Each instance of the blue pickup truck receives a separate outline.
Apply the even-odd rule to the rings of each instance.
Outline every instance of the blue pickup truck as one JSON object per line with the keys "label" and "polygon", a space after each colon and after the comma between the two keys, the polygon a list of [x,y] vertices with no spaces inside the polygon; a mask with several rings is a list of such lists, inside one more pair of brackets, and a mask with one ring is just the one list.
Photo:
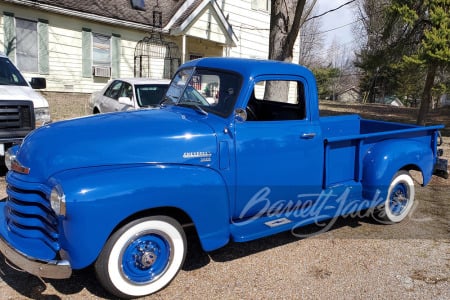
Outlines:
{"label": "blue pickup truck", "polygon": [[421,185],[426,185],[433,175],[448,177],[447,161],[441,158],[439,126],[427,127],[362,119],[356,115],[319,117],[317,87],[312,73],[302,66],[280,62],[227,58],[204,58],[183,64],[172,80],[160,108],[98,115],[48,124],[30,133],[20,145],[8,150],[7,198],[0,202],[0,251],[13,265],[39,277],[52,278],[68,278],[74,270],[94,265],[98,279],[108,292],[120,297],[137,297],[157,292],[169,284],[183,265],[187,250],[186,227],[192,226],[205,252],[217,249],[232,241],[243,242],[290,230],[346,215],[370,212],[379,221],[389,223],[400,222],[408,216],[414,203],[415,186],[409,170],[421,172]]}

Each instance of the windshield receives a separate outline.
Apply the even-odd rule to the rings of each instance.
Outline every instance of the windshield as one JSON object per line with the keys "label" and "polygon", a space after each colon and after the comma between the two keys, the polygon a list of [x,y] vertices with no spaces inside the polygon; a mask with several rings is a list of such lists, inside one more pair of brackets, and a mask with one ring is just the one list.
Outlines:
{"label": "windshield", "polygon": [[27,84],[24,78],[22,77],[20,73],[11,62],[10,60],[4,57],[0,57],[0,85],[8,85],[27,86]]}
{"label": "windshield", "polygon": [[174,77],[166,94],[165,103],[170,102],[175,105],[186,106],[190,106],[205,114],[210,112],[221,116],[226,117],[233,111],[234,105],[241,86],[241,77],[237,74],[217,70],[196,68],[187,68],[179,71]]}
{"label": "windshield", "polygon": [[136,96],[139,107],[152,106],[157,106],[161,101],[167,89],[168,85],[162,84],[151,84],[147,85],[136,85],[135,88]]}

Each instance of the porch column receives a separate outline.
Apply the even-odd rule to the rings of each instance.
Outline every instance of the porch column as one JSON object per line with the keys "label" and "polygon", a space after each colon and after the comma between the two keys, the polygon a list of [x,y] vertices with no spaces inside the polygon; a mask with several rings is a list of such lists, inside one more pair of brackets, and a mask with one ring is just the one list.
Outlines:
{"label": "porch column", "polygon": [[186,57],[186,35],[183,34],[182,37],[182,51],[181,60],[181,64],[185,63]]}

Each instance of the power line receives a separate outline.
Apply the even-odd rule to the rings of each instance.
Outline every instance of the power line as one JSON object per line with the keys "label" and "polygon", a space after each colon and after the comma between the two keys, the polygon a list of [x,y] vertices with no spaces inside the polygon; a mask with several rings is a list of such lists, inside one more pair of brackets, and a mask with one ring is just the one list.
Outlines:
{"label": "power line", "polygon": [[364,19],[362,18],[361,18],[357,20],[350,23],[349,23],[336,27],[323,31],[322,31],[315,33],[303,34],[299,34],[303,37],[305,37],[319,35],[323,34],[340,29],[347,26],[354,24]]}
{"label": "power line", "polygon": [[[317,33],[307,34],[301,34],[301,36],[313,36],[327,33],[332,31],[337,30],[342,28],[356,23],[360,21],[364,20],[364,18],[361,18],[357,20],[340,26],[325,30],[326,31],[321,31]],[[233,25],[234,28],[237,28],[249,30],[255,30],[268,31],[271,29],[269,28],[260,28],[253,26],[244,25],[240,24],[242,25]]]}
{"label": "power line", "polygon": [[353,0],[349,1],[343,4],[338,7],[327,11],[319,15],[316,15],[312,17],[305,20],[305,22],[306,22],[313,19],[321,17],[327,14],[335,11],[340,9],[345,6],[350,4],[356,1],[357,0]]}
{"label": "power line", "polygon": [[[327,14],[338,10],[356,1],[357,0],[351,0],[333,9],[331,9],[325,12],[307,19],[304,21],[306,22],[313,19],[321,17]],[[311,36],[323,34],[336,30],[340,29],[358,22],[364,20],[364,18],[361,18],[357,20],[334,28],[333,28],[313,34],[303,35],[301,36]],[[240,24],[242,25],[238,26],[235,26],[241,29],[252,30],[257,30],[268,31],[271,29],[269,28],[260,28],[253,26],[248,26]]]}

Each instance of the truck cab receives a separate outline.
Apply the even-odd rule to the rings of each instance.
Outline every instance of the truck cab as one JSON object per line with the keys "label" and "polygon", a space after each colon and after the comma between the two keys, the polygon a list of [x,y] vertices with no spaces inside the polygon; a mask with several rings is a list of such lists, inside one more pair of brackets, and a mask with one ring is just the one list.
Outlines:
{"label": "truck cab", "polygon": [[193,226],[204,251],[212,251],[232,242],[244,242],[286,231],[294,232],[301,226],[335,219],[343,215],[369,212],[377,221],[389,224],[400,222],[408,216],[414,203],[415,186],[409,171],[419,171],[426,186],[433,175],[448,176],[447,161],[441,158],[442,152],[438,150],[440,125],[426,127],[362,119],[356,115],[320,118],[316,83],[312,72],[302,66],[282,62],[229,58],[204,58],[183,64],[173,78],[159,109],[147,109],[97,115],[45,125],[30,133],[20,145],[8,150],[7,199],[0,204],[0,250],[11,263],[36,276],[61,279],[70,277],[73,270],[94,265],[99,280],[106,290],[119,297],[139,297],[157,292],[169,284],[182,266],[187,252],[186,226]]}

